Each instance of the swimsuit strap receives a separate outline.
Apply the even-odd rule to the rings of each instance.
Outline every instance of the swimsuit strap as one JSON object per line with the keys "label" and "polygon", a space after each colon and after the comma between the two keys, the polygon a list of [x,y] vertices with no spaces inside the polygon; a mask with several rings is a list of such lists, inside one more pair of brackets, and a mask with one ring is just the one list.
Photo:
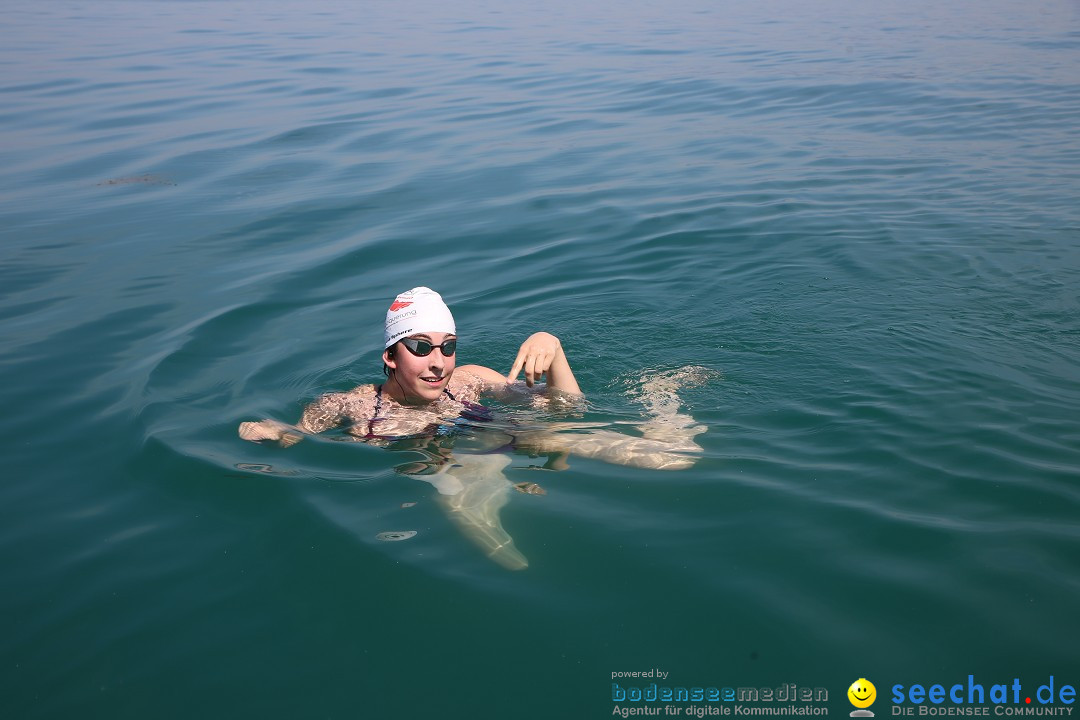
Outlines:
{"label": "swimsuit strap", "polygon": [[382,405],[382,396],[383,386],[379,385],[377,388],[374,413],[372,417],[368,422],[368,430],[366,438],[372,438],[376,437],[373,431],[373,423],[377,420],[381,419],[379,416]]}

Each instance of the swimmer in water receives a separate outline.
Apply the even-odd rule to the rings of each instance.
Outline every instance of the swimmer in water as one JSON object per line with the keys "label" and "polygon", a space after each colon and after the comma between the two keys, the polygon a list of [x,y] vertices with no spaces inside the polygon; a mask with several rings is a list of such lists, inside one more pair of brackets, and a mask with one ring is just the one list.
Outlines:
{"label": "swimmer in water", "polygon": [[535,333],[524,341],[507,376],[481,365],[456,366],[457,333],[453,316],[439,294],[425,287],[418,287],[397,296],[386,313],[383,360],[387,381],[380,385],[362,385],[347,392],[325,394],[307,407],[296,426],[269,419],[240,424],[239,437],[252,441],[274,440],[287,447],[302,439],[304,434],[316,434],[347,423],[349,433],[364,441],[387,441],[427,433],[439,423],[486,410],[478,404],[483,393],[497,394],[514,384],[520,372],[529,388],[546,376],[546,389],[578,398],[582,395],[558,337],[546,332]]}
{"label": "swimmer in water", "polygon": [[[484,394],[513,398],[518,375],[522,373],[529,389],[545,378],[548,399],[560,398],[574,405],[582,395],[558,337],[545,332],[534,333],[523,342],[507,376],[481,365],[456,366],[457,334],[453,316],[439,294],[425,287],[418,287],[397,296],[386,313],[383,360],[387,380],[380,385],[362,385],[347,392],[325,394],[307,406],[296,425],[269,419],[240,423],[239,436],[248,441],[276,441],[286,448],[306,436],[344,425],[349,434],[364,442],[384,445],[403,440],[418,441],[435,436],[440,426],[458,420],[490,420],[489,410],[478,403]],[[541,428],[500,429],[513,435],[508,447],[550,457],[545,469],[567,470],[566,458],[569,453],[613,463],[652,469],[675,470],[691,467],[701,449],[692,439],[706,429],[680,410],[677,388],[705,381],[709,372],[702,368],[687,368],[657,375],[642,383],[641,399],[650,418],[638,427],[643,437],[634,437],[589,423],[553,423]],[[438,489],[438,500],[453,521],[496,562],[510,569],[521,569],[529,565],[500,523],[499,510],[508,500],[512,485],[503,472],[511,462],[504,452],[469,454],[442,449],[432,454],[431,471],[415,475]]]}

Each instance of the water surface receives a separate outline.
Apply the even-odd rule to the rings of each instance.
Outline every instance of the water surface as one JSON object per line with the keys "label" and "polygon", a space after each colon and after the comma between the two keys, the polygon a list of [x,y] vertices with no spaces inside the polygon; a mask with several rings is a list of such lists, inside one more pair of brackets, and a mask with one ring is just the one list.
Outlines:
{"label": "water surface", "polygon": [[[1073,0],[923,2],[597,3],[74,2],[8,3],[0,37],[0,322],[5,476],[0,488],[2,693],[10,717],[610,717],[610,673],[661,666],[681,685],[828,686],[832,716],[849,710],[843,692],[859,676],[879,684],[960,681],[1077,681],[1080,352],[1080,6]],[[642,417],[634,395],[643,375],[697,364],[720,372],[718,380],[683,392],[684,407],[707,426],[701,460],[689,471],[662,473],[573,457],[565,473],[528,470],[544,460],[514,454],[509,479],[541,482],[547,495],[513,494],[501,517],[530,568],[512,573],[487,560],[440,511],[433,486],[394,470],[418,454],[323,440],[284,449],[240,442],[237,423],[266,416],[291,421],[318,394],[378,380],[382,314],[395,293],[421,283],[441,291],[456,313],[462,360],[506,370],[525,335],[541,328],[560,336],[592,405],[584,420],[622,424]],[[382,543],[378,533],[404,531],[415,537]]]}

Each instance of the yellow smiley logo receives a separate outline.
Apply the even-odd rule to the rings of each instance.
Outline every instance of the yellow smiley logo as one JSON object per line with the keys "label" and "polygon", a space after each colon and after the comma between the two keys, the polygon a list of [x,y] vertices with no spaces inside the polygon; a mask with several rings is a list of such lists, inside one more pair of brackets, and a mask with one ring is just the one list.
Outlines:
{"label": "yellow smiley logo", "polygon": [[860,678],[851,685],[848,690],[848,697],[853,706],[857,708],[866,708],[873,704],[876,698],[876,689],[874,685],[864,678]]}

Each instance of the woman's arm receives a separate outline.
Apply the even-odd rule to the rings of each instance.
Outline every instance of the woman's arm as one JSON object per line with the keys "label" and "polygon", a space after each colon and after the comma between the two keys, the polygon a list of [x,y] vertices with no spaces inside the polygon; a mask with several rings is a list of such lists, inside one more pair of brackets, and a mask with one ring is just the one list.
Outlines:
{"label": "woman's arm", "polygon": [[506,382],[514,382],[520,372],[524,371],[524,378],[527,385],[531,387],[546,374],[548,388],[576,395],[582,394],[566,357],[559,339],[550,333],[539,332],[530,336],[521,346],[512,367],[506,378]]}
{"label": "woman's arm", "polygon": [[244,422],[240,424],[238,431],[240,438],[254,442],[269,440],[277,441],[284,447],[289,447],[302,439],[302,432],[296,427],[283,422],[270,419],[265,419],[257,422]]}
{"label": "woman's arm", "polygon": [[482,391],[503,395],[510,393],[506,399],[522,399],[523,389],[514,390],[514,383],[518,374],[524,369],[526,384],[531,387],[543,376],[547,374],[547,388],[581,398],[582,394],[559,342],[556,337],[547,333],[536,333],[522,344],[510,374],[506,376],[490,368],[478,365],[459,366],[456,371],[463,376],[467,374],[481,382]]}
{"label": "woman's arm", "polygon": [[278,441],[283,447],[289,447],[302,439],[304,434],[316,434],[341,424],[344,414],[343,409],[344,393],[331,393],[322,396],[307,406],[299,422],[294,426],[277,420],[265,419],[261,421],[241,423],[238,430],[240,438],[255,442],[266,440]]}

